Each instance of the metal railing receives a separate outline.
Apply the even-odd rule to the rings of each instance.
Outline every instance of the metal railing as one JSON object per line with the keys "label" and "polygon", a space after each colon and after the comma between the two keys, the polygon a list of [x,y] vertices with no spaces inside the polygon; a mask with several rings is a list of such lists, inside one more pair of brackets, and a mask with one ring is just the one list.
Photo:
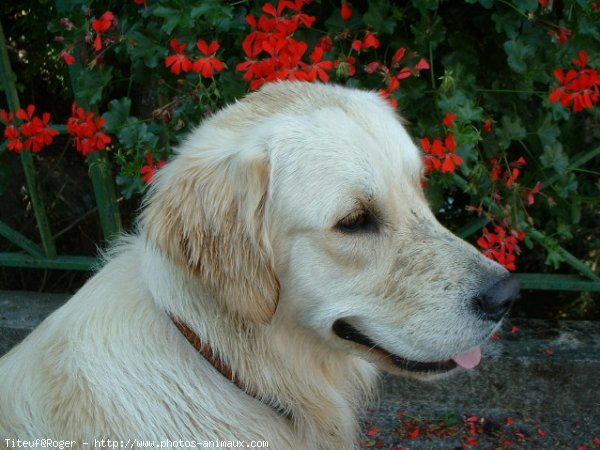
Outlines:
{"label": "metal railing", "polygon": [[[40,237],[39,244],[13,229],[0,219],[0,234],[24,251],[19,253],[0,252],[0,266],[74,270],[90,270],[97,265],[97,258],[89,256],[69,255],[57,255],[55,241],[48,218],[39,185],[32,154],[25,150],[20,153],[27,189]],[[108,241],[122,230],[121,222],[110,165],[106,155],[95,152],[86,157],[104,237]],[[17,111],[21,107],[16,87],[16,77],[11,67],[4,31],[0,23],[0,76],[9,111]],[[69,69],[71,79],[76,78],[82,67],[76,66]],[[55,127],[65,131],[66,127]],[[77,91],[74,96],[77,100]]]}

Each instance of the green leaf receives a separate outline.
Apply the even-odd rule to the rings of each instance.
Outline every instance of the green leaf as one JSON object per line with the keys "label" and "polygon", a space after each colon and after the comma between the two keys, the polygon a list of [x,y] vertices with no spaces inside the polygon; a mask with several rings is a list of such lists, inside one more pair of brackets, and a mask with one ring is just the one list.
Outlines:
{"label": "green leaf", "polygon": [[511,13],[506,13],[502,14],[498,13],[495,13],[490,16],[495,24],[495,30],[500,33],[504,33],[509,39],[515,39],[519,36],[520,22],[515,20],[514,19],[514,15]]}
{"label": "green leaf", "polygon": [[482,108],[475,105],[474,97],[468,97],[463,90],[457,90],[450,96],[443,94],[438,102],[439,109],[444,112],[451,112],[457,115],[460,121],[464,123],[482,121],[485,119],[484,113]]}
{"label": "green leaf", "polygon": [[515,0],[515,5],[518,9],[522,11],[527,12],[535,11],[538,7],[538,0]]}
{"label": "green leaf", "polygon": [[125,125],[118,134],[119,142],[124,146],[130,148],[135,148],[144,147],[148,150],[154,149],[160,138],[149,130],[147,125],[135,117],[129,117],[126,122]]}
{"label": "green leaf", "polygon": [[439,0],[414,0],[410,3],[414,6],[420,10],[434,10],[438,8],[439,6]]}
{"label": "green leaf", "polygon": [[116,178],[116,183],[121,187],[120,191],[125,199],[129,199],[135,195],[144,192],[146,185],[142,182],[141,176],[133,177],[125,175],[118,175]]}
{"label": "green leaf", "polygon": [[495,134],[497,138],[499,147],[503,149],[508,148],[513,140],[520,140],[526,137],[527,133],[525,128],[522,126],[521,121],[517,116],[510,117],[506,115],[502,117],[500,126],[496,128]]}
{"label": "green leaf", "polygon": [[76,77],[72,77],[73,89],[75,93],[77,101],[82,103],[87,107],[98,104],[102,98],[103,91],[109,84],[112,80],[112,67],[103,67],[102,69],[86,70],[82,70]]}
{"label": "green leaf", "polygon": [[363,16],[363,20],[367,25],[371,25],[375,30],[383,34],[393,34],[396,24],[396,22],[391,18],[390,11],[390,3],[385,0],[368,0],[369,7],[367,11]]}
{"label": "green leaf", "polygon": [[63,14],[69,12],[71,12],[76,9],[81,9],[85,5],[89,4],[89,0],[55,0],[56,10],[59,14]]}
{"label": "green leaf", "polygon": [[570,172],[567,176],[562,177],[555,185],[556,190],[558,193],[559,197],[566,199],[573,194],[577,192],[579,185],[578,181],[574,173]]}
{"label": "green leaf", "polygon": [[433,211],[438,211],[444,203],[444,191],[442,187],[439,183],[431,183],[425,192],[428,202],[428,203]]}
{"label": "green leaf", "polygon": [[440,16],[430,16],[429,14],[425,14],[417,24],[410,27],[415,37],[415,44],[424,48],[436,48],[439,43],[443,42],[446,37],[446,29]]}
{"label": "green leaf", "polygon": [[352,30],[360,28],[364,26],[362,18],[359,14],[353,14],[349,20],[345,20],[341,18],[340,8],[336,8],[331,15],[325,22],[324,24],[327,30],[331,33],[338,33],[344,30],[348,29]]}
{"label": "green leaf", "polygon": [[542,123],[538,129],[538,136],[541,142],[543,147],[549,146],[554,144],[561,133],[560,129],[553,120],[551,114],[546,114]]}
{"label": "green leaf", "polygon": [[553,141],[551,144],[544,147],[544,151],[540,157],[540,161],[545,168],[553,168],[557,173],[562,174],[565,172],[568,166],[569,162],[568,158],[563,151],[562,144],[558,141]]}
{"label": "green leaf", "polygon": [[553,242],[548,242],[544,245],[548,253],[545,260],[545,264],[553,266],[555,270],[559,268],[560,265],[563,261],[562,253],[560,248],[557,243]]}
{"label": "green leaf", "polygon": [[[152,69],[157,68],[162,60],[167,56],[168,52],[167,48],[163,45],[159,45],[155,39],[141,31],[133,31],[128,36],[128,43],[127,50],[133,61],[135,63],[136,60],[142,60],[145,66]],[[149,24],[145,31],[157,26],[154,24]],[[156,30],[156,35],[158,35],[160,31]]]}
{"label": "green leaf", "polygon": [[229,31],[234,18],[233,9],[232,7],[217,0],[203,0],[200,5],[192,8],[190,12],[190,16],[196,23],[198,18],[202,18],[208,21],[213,26],[223,31]]}
{"label": "green leaf", "polygon": [[528,65],[527,64],[533,54],[533,49],[520,41],[512,40],[504,42],[504,49],[508,57],[507,62],[512,70],[519,74],[524,74],[527,70]]}
{"label": "green leaf", "polygon": [[565,223],[561,221],[558,225],[557,228],[557,232],[559,235],[568,239],[572,239],[573,237],[570,224]]}
{"label": "green leaf", "polygon": [[481,4],[484,8],[488,9],[492,8],[495,2],[495,0],[466,0],[466,3],[474,4],[477,3]]}
{"label": "green leaf", "polygon": [[158,6],[151,10],[155,16],[163,18],[164,22],[161,28],[164,32],[170,36],[175,28],[181,27],[182,28],[191,28],[193,25],[193,19],[189,13],[189,12],[182,9],[176,9],[163,6]]}
{"label": "green leaf", "polygon": [[108,132],[114,133],[122,127],[126,122],[129,116],[131,107],[131,98],[125,97],[119,100],[115,99],[110,102],[108,106],[108,111],[103,116],[105,120],[105,127]]}
{"label": "green leaf", "polygon": [[[583,35],[587,35],[593,37],[596,41],[600,40],[600,31],[597,23],[591,22],[585,16],[581,16],[579,20],[579,33]],[[587,5],[586,9],[590,7]]]}

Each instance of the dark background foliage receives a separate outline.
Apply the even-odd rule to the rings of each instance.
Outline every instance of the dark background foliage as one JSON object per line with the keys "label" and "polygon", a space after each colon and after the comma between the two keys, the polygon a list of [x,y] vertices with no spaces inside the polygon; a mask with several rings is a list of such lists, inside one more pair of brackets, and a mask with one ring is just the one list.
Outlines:
{"label": "dark background foliage", "polygon": [[[446,112],[458,116],[452,130],[463,162],[454,173],[430,172],[427,193],[442,223],[457,232],[482,215],[493,223],[526,233],[517,264],[519,272],[554,273],[578,273],[564,258],[563,249],[598,273],[600,238],[600,134],[598,105],[580,112],[549,101],[549,94],[559,85],[553,71],[560,67],[569,70],[581,49],[588,52],[592,69],[600,66],[600,13],[589,1],[483,0],[450,1],[418,0],[402,3],[374,0],[352,4],[353,16],[345,21],[340,15],[341,2],[324,0],[305,5],[302,12],[317,17],[313,27],[300,28],[293,37],[310,45],[308,55],[323,36],[331,36],[333,45],[324,58],[330,62],[356,56],[357,75],[351,76],[338,68],[328,71],[333,82],[375,90],[390,88],[390,76],[379,70],[370,71],[367,65],[376,62],[389,67],[398,47],[408,49],[404,67],[413,67],[419,58],[427,58],[430,68],[405,79],[391,94],[415,139],[441,137],[450,131],[441,124]],[[38,0],[2,2],[0,12],[22,105],[35,104],[40,111],[51,112],[54,124],[65,124],[74,99],[105,117],[107,131],[115,138],[107,154],[115,176],[119,204],[126,230],[130,230],[146,186],[140,172],[150,154],[156,160],[166,159],[185,133],[206,116],[249,91],[249,84],[235,67],[246,59],[241,43],[252,32],[246,20],[247,14],[261,15],[264,2],[211,0],[148,0],[147,6],[131,1]],[[73,149],[68,135],[62,134],[36,157],[36,165],[60,254],[94,255],[104,243],[85,158]],[[11,151],[0,152],[0,190],[1,220],[36,241],[36,227],[18,158]],[[217,40],[222,46],[217,55],[228,67],[207,80],[193,72],[174,74],[164,65],[172,38],[189,44],[188,53],[194,53],[196,39]],[[0,268],[1,288],[58,291],[75,291],[87,277],[88,273]],[[535,315],[599,317],[597,295],[530,293],[521,309]],[[522,156],[527,161],[517,182],[511,186],[491,178],[491,159],[497,159],[506,171]],[[98,52],[93,47],[94,33],[90,24],[106,11],[113,11],[119,23],[103,34],[105,46]],[[376,34],[381,46],[359,53],[351,50],[352,41],[363,38],[367,32]],[[530,206],[527,194],[540,181],[543,187]],[[69,67],[60,56],[66,50],[78,60]],[[0,251],[17,251],[15,246],[0,238]],[[481,234],[480,228],[468,238],[474,243]],[[577,159],[588,156],[588,162],[576,167]],[[560,42],[565,29],[570,31],[565,42]]]}

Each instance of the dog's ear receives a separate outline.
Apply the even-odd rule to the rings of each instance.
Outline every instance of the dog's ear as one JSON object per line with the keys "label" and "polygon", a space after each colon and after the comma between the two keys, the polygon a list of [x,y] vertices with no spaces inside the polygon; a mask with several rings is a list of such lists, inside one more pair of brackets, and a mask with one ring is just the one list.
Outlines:
{"label": "dog's ear", "polygon": [[264,212],[271,164],[265,154],[249,152],[225,155],[210,151],[196,153],[190,152],[177,156],[158,173],[142,215],[142,225],[151,243],[159,248],[172,260],[191,275],[199,278],[225,306],[227,310],[255,322],[264,322],[270,319],[276,309],[279,293],[279,284],[273,268],[273,259],[264,219]]}

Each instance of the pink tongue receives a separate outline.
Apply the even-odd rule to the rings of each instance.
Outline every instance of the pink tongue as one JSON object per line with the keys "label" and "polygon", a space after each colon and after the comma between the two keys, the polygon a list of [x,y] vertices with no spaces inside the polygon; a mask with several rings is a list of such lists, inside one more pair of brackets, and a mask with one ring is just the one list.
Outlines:
{"label": "pink tongue", "polygon": [[477,346],[470,350],[453,358],[454,361],[460,366],[466,369],[472,369],[480,363],[481,359],[481,350],[479,346]]}

